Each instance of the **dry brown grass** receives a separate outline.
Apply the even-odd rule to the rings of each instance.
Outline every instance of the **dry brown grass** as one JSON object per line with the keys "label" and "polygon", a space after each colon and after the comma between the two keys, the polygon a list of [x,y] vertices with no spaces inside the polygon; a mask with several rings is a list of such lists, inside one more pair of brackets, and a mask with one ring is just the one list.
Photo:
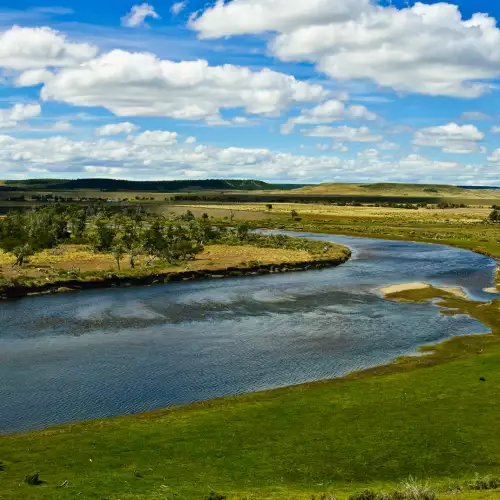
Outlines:
{"label": "dry brown grass", "polygon": [[431,191],[425,191],[430,187],[425,185],[385,184],[381,185],[350,183],[323,183],[323,184],[312,186],[308,186],[294,190],[293,192],[299,194],[322,195],[351,195],[392,196],[425,197],[434,198],[438,197],[451,198],[466,198],[473,199],[500,198],[500,190],[489,190],[465,189],[452,186],[434,186],[437,192]]}
{"label": "dry brown grass", "polygon": [[[111,254],[95,254],[83,245],[62,245],[54,249],[44,250],[31,257],[26,265],[22,268],[14,266],[15,258],[10,254],[0,251],[0,275],[10,278],[18,276],[34,277],[38,278],[43,277],[49,279],[61,270],[68,271],[74,269],[80,272],[116,270],[118,265]],[[252,262],[262,264],[276,264],[311,261],[312,257],[308,252],[282,249],[262,248],[244,245],[238,246],[218,245],[207,245],[204,252],[196,256],[195,260],[182,263],[181,265],[166,265],[161,267],[161,271],[169,272],[206,269],[217,270],[240,266],[244,263]],[[148,259],[146,256],[141,256],[136,259],[136,269],[144,268]],[[126,255],[121,263],[121,270],[131,269]]]}
{"label": "dry brown grass", "polygon": [[[236,203],[232,204],[195,204],[198,209],[226,210],[254,212],[265,212],[279,214],[288,214],[295,209],[299,215],[309,215],[327,217],[343,217],[353,219],[357,218],[364,219],[384,219],[388,221],[402,221],[417,222],[422,221],[445,222],[457,222],[472,223],[484,221],[491,212],[491,208],[479,208],[475,207],[451,209],[422,209],[418,210],[363,206],[359,207],[345,206],[326,204],[272,203],[273,209],[268,211],[265,203]],[[189,205],[183,205],[184,211],[192,207]]]}

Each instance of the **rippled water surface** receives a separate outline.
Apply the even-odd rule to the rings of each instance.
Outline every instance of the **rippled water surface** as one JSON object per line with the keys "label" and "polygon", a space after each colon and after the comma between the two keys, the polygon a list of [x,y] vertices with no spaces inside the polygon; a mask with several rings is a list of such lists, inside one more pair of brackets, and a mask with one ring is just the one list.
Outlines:
{"label": "rippled water surface", "polygon": [[488,332],[485,326],[466,316],[444,316],[431,304],[399,304],[384,300],[375,289],[386,284],[425,281],[438,285],[463,286],[473,298],[485,300],[492,298],[481,290],[493,284],[494,262],[489,258],[469,252],[442,246],[335,236],[305,235],[349,245],[354,251],[353,259],[340,267],[315,271],[191,283],[181,283],[142,288],[100,290],[53,296],[40,296],[0,304],[0,433],[44,427],[64,422],[131,413],[221,396],[339,376],[351,371],[387,362],[397,356],[415,352],[418,346],[465,334]]}

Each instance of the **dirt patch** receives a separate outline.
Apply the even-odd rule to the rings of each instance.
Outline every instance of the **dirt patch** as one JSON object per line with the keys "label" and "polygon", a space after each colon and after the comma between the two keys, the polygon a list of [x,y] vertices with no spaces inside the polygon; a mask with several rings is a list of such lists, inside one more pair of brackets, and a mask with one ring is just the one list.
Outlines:
{"label": "dirt patch", "polygon": [[429,284],[422,282],[411,282],[413,283],[397,284],[388,286],[380,288],[379,290],[382,294],[387,295],[412,290],[416,290],[421,289],[430,288]]}

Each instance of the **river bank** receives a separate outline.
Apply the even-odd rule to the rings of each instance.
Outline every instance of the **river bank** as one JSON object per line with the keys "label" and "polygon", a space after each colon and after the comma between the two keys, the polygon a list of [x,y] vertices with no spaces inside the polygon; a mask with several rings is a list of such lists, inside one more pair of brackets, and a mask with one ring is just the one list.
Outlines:
{"label": "river bank", "polygon": [[364,220],[348,221],[316,220],[305,217],[298,222],[285,219],[270,221],[261,221],[261,227],[265,229],[315,232],[321,234],[330,234],[372,238],[389,241],[403,241],[436,245],[445,245],[455,248],[459,248],[492,258],[497,262],[497,268],[495,281],[496,285],[485,290],[489,293],[500,293],[500,242],[498,238],[498,228],[491,225],[483,225],[452,227],[434,227],[430,225],[400,226],[391,226],[389,221],[377,222]]}
{"label": "river bank", "polygon": [[181,281],[193,281],[301,271],[336,266],[346,262],[352,255],[347,247],[326,243],[321,245],[314,241],[300,240],[300,249],[293,248],[295,241],[286,238],[281,243],[284,247],[272,247],[273,241],[255,235],[251,245],[209,244],[203,252],[190,261],[174,264],[158,262],[153,265],[148,265],[146,255],[136,259],[136,266],[132,268],[124,262],[119,269],[112,269],[113,259],[111,255],[93,253],[83,245],[64,245],[55,250],[47,250],[32,258],[28,266],[21,269],[13,265],[13,257],[3,254],[0,258],[0,267],[4,277],[3,281],[0,285],[0,299],[17,298],[30,295],[55,293],[102,288],[142,286]]}
{"label": "river bank", "polygon": [[337,266],[348,261],[351,252],[346,251],[336,259],[326,259],[297,262],[266,264],[245,267],[243,266],[220,269],[202,269],[194,271],[185,271],[161,273],[155,273],[143,276],[118,276],[110,273],[109,277],[85,281],[81,280],[60,280],[55,283],[38,283],[17,285],[13,284],[5,287],[0,291],[0,299],[19,298],[31,295],[43,294],[60,293],[83,290],[106,288],[141,286],[146,286],[165,283],[187,281],[197,281],[213,279],[231,278],[269,274],[305,271]]}

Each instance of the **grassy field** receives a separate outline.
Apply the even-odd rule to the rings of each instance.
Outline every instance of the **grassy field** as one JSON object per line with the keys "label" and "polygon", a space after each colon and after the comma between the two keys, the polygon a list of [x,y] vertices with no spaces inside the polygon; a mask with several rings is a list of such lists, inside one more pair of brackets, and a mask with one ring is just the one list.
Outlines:
{"label": "grassy field", "polygon": [[53,248],[40,251],[28,258],[22,266],[16,265],[16,256],[0,251],[0,298],[22,297],[29,294],[63,292],[95,287],[145,285],[175,281],[228,277],[316,268],[338,265],[349,259],[351,250],[343,246],[306,239],[253,234],[241,241],[228,239],[213,240],[191,259],[169,262],[143,254],[135,256],[135,266],[131,265],[129,255],[125,252],[118,262],[112,253],[96,253],[84,244],[71,244],[72,239]]}
{"label": "grassy field", "polygon": [[466,189],[454,186],[446,185],[409,184],[387,183],[364,184],[352,183],[324,183],[322,184],[302,187],[294,190],[295,193],[299,193],[311,195],[318,194],[357,195],[396,196],[421,197],[462,198],[474,199],[493,198],[500,198],[500,190],[492,189]]}
{"label": "grassy field", "polygon": [[[386,299],[416,303],[433,299],[443,314],[468,314],[490,327],[492,334],[456,338],[421,351],[426,355],[402,358],[390,365],[352,374],[344,378],[217,400],[140,415],[66,425],[54,429],[15,436],[0,437],[0,500],[92,499],[111,500],[204,499],[213,491],[230,499],[309,500],[313,497],[343,500],[366,489],[387,492],[395,491],[410,475],[429,482],[440,500],[491,500],[500,498],[500,489],[475,490],[487,474],[492,487],[500,483],[500,434],[498,428],[500,413],[500,300],[482,304],[433,287],[390,294]],[[261,226],[451,244],[500,257],[500,227],[482,221],[482,212],[441,210],[446,219],[433,220],[432,211],[397,210],[383,216],[368,211],[371,207],[348,207],[343,213],[317,213],[322,207],[309,206],[311,212],[293,205],[301,221],[292,220],[285,208],[262,220]],[[42,483],[36,486],[25,484],[24,477],[39,472]],[[236,210],[236,206],[223,205],[216,210]],[[358,500],[373,500],[367,496]]]}
{"label": "grassy field", "polygon": [[[394,364],[353,374],[345,378],[224,399],[133,416],[68,425],[41,432],[0,438],[0,458],[2,462],[0,499],[91,499],[136,500],[203,498],[215,491],[230,498],[265,499],[306,499],[326,493],[341,499],[366,488],[390,492],[410,475],[426,479],[433,485],[440,499],[474,500],[498,498],[498,491],[475,491],[470,488],[476,474],[500,476],[498,421],[500,417],[500,326],[500,299],[484,305],[435,289],[428,289],[391,295],[389,299],[416,302],[437,298],[444,314],[468,314],[479,319],[492,328],[493,334],[457,338],[426,350],[428,356],[403,358]],[[39,471],[42,484],[34,487],[23,482],[24,477]],[[456,493],[458,484],[463,491]]]}
{"label": "grassy field", "polygon": [[[414,241],[445,244],[475,251],[500,259],[500,224],[492,224],[487,220],[492,208],[473,207],[450,209],[422,209],[415,210],[365,206],[357,207],[353,206],[341,207],[325,204],[273,204],[271,210],[267,210],[267,216],[257,221],[255,215],[265,210],[265,204],[261,203],[207,204],[183,205],[182,210],[195,206],[200,210],[205,210],[210,214],[210,210],[224,210],[239,214],[241,218],[246,217],[261,228],[277,228],[301,231]],[[291,218],[291,209],[299,213],[297,218]]]}
{"label": "grassy field", "polygon": [[[14,265],[16,258],[12,255],[0,251],[0,273],[6,277],[20,276],[53,278],[65,271],[70,271],[76,269],[80,272],[95,271],[118,271],[117,264],[111,253],[93,253],[84,245],[76,245],[68,244],[52,249],[42,251],[30,258],[28,264],[21,268]],[[163,264],[150,267],[155,272],[172,272],[186,270],[210,269],[214,271],[236,266],[245,265],[249,262],[264,264],[303,262],[312,261],[312,255],[306,251],[298,251],[283,249],[274,249],[262,248],[246,245],[233,246],[227,245],[207,245],[204,251],[196,256],[195,260],[184,262],[180,265],[171,265]],[[141,256],[136,259],[136,270],[147,270],[148,256]],[[120,267],[124,271],[131,270],[125,255]]]}
{"label": "grassy field", "polygon": [[302,203],[274,203],[271,210],[267,209],[265,203],[215,204],[205,204],[201,203],[194,205],[177,205],[170,210],[181,210],[192,209],[210,211],[208,212],[232,211],[236,214],[246,213],[255,220],[257,214],[262,214],[260,218],[269,218],[274,214],[290,214],[293,209],[301,216],[307,215],[322,219],[378,219],[387,222],[416,222],[425,223],[456,222],[468,224],[482,222],[487,219],[492,208],[480,207],[445,209],[420,208],[419,210],[384,207],[364,206],[358,207],[316,203],[312,204]]}

